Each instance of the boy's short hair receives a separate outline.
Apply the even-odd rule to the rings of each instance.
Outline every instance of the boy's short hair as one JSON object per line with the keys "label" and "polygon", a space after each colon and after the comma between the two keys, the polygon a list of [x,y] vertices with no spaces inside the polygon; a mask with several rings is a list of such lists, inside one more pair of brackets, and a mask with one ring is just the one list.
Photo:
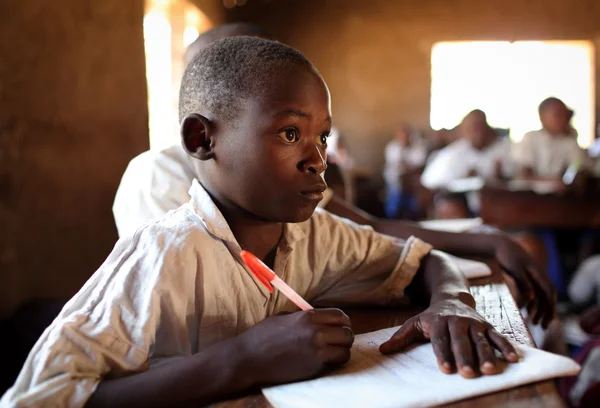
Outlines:
{"label": "boy's short hair", "polygon": [[191,62],[196,54],[215,41],[225,38],[237,36],[252,36],[266,38],[271,38],[271,34],[256,24],[243,22],[235,22],[221,25],[202,33],[186,48],[184,56],[185,67]]}
{"label": "boy's short hair", "polygon": [[179,104],[179,116],[180,122],[187,114],[208,112],[222,119],[232,119],[238,111],[240,101],[262,92],[273,78],[276,72],[282,68],[285,63],[294,63],[315,69],[311,62],[301,53],[297,50],[281,43],[256,37],[237,36],[216,41],[201,51],[195,56],[186,69],[181,84]]}
{"label": "boy's short hair", "polygon": [[554,97],[551,97],[547,98],[541,102],[538,108],[538,112],[540,115],[550,107],[556,104],[565,105],[563,101],[558,98]]}

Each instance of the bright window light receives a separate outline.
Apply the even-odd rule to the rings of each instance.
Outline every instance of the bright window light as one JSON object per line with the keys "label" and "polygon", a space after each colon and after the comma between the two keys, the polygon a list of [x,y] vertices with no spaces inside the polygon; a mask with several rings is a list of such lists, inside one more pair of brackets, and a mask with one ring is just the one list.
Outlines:
{"label": "bright window light", "polygon": [[199,33],[197,28],[193,26],[187,26],[184,31],[183,38],[183,43],[184,47],[186,47],[192,43],[197,37]]}
{"label": "bright window light", "polygon": [[584,148],[590,145],[594,137],[594,120],[593,113],[595,109],[594,92],[594,46],[588,41],[553,41],[547,42],[524,41],[520,42],[445,42],[434,45],[431,58],[432,72],[431,95],[431,125],[433,129],[454,128],[468,112],[474,109],[480,109],[486,112],[490,126],[510,129],[511,140],[519,141],[527,131],[541,128],[537,111],[538,104],[547,97],[554,96],[563,100],[575,113],[572,123],[579,133],[578,142]]}
{"label": "bright window light", "polygon": [[144,18],[144,30],[146,61],[146,73],[148,88],[148,98],[150,147],[163,147],[165,135],[170,135],[173,131],[173,124],[176,120],[175,113],[170,105],[172,98],[171,73],[171,27],[165,14],[159,11],[151,11]]}
{"label": "bright window light", "polygon": [[161,149],[169,147],[179,142],[178,103],[178,95],[181,77],[185,68],[183,59],[186,47],[194,41],[200,33],[212,28],[212,24],[206,15],[191,2],[180,0],[146,0],[146,14],[143,21],[146,58],[146,71],[148,95],[150,149]]}

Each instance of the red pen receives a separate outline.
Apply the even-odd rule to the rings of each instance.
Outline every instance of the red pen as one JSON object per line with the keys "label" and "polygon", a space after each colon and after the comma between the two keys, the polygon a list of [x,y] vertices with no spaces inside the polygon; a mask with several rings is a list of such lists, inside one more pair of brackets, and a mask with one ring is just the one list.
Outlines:
{"label": "red pen", "polygon": [[241,255],[243,261],[250,270],[262,284],[266,286],[272,294],[274,286],[290,300],[302,310],[310,310],[314,308],[280,278],[266,265],[258,258],[250,252],[242,250]]}

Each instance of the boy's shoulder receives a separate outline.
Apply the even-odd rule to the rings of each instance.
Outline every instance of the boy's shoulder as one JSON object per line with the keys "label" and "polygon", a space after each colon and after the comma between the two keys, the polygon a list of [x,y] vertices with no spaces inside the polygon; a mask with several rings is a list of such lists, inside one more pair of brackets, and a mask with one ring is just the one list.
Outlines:
{"label": "boy's shoulder", "polygon": [[190,246],[196,246],[206,240],[211,239],[209,234],[201,219],[195,211],[191,203],[186,203],[180,207],[167,213],[161,217],[147,222],[138,228],[138,229],[129,239],[133,240],[138,247],[146,247],[146,245],[156,245],[163,249],[170,248],[174,249],[176,248],[183,249]]}

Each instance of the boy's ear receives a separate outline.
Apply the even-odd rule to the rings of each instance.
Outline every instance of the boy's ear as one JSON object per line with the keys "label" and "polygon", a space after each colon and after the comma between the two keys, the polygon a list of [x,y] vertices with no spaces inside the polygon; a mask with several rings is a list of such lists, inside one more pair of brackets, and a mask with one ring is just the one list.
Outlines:
{"label": "boy's ear", "polygon": [[212,133],[212,128],[211,123],[208,119],[201,115],[196,113],[185,115],[181,123],[181,130],[182,144],[187,153],[193,157],[203,161],[212,159],[214,157]]}

